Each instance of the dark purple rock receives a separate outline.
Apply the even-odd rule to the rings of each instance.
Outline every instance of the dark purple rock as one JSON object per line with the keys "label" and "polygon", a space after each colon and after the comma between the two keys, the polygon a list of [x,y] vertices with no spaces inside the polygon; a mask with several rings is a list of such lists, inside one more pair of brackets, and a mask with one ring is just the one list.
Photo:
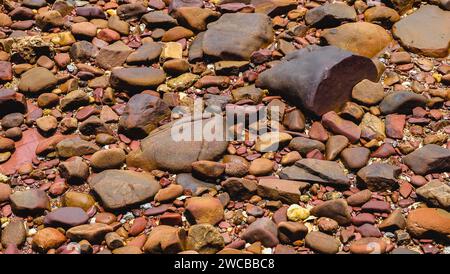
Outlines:
{"label": "dark purple rock", "polygon": [[63,207],[55,210],[46,215],[43,223],[47,226],[68,228],[84,224],[88,221],[89,217],[84,210],[78,207]]}
{"label": "dark purple rock", "polygon": [[[266,88],[273,92],[277,92],[291,102],[295,102],[299,106],[301,106],[314,113],[320,115],[339,108],[346,102],[350,100],[352,89],[357,83],[364,79],[368,79],[374,81],[377,77],[377,70],[373,62],[369,59],[338,48],[333,46],[318,47],[312,46],[288,54],[281,63],[272,68],[261,73],[256,83],[256,87]],[[341,85],[335,85],[338,78]],[[277,82],[272,80],[277,78]]]}

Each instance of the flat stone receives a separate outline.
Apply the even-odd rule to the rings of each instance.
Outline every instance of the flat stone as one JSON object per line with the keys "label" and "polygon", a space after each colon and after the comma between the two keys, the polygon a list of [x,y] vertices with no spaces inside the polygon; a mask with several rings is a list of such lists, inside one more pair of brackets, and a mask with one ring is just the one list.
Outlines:
{"label": "flat stone", "polygon": [[220,15],[220,13],[213,11],[209,9],[204,9],[197,7],[181,7],[177,9],[174,13],[175,17],[180,24],[194,31],[205,31],[208,23],[216,20]]}
{"label": "flat stone", "polygon": [[[291,176],[286,176],[290,179],[304,181],[318,182],[322,183],[326,183],[345,186],[349,185],[349,180],[345,174],[342,167],[336,162],[323,160],[311,159],[301,159],[295,163],[295,167],[289,167],[282,170],[285,170],[291,168],[301,169],[303,171],[298,174],[300,176],[292,176],[294,178],[289,178]],[[302,173],[306,176],[301,176]]]}
{"label": "flat stone", "polygon": [[339,248],[340,244],[338,240],[331,236],[321,232],[317,231],[313,231],[313,232],[308,233],[305,238],[305,244],[310,248],[319,253],[328,254],[336,254],[339,250]]}
{"label": "flat stone", "polygon": [[101,150],[94,153],[91,158],[91,166],[96,169],[110,169],[119,168],[123,165],[124,161],[125,163],[126,155],[123,149],[119,148],[110,148],[112,149]]}
{"label": "flat stone", "polygon": [[361,129],[361,138],[368,139],[366,140],[371,140],[375,139],[378,140],[382,140],[386,137],[386,133],[385,123],[378,117],[368,112],[366,112],[363,117],[359,126]]}
{"label": "flat stone", "polygon": [[319,28],[335,27],[340,25],[340,23],[347,21],[356,21],[357,14],[354,8],[343,3],[325,3],[325,4],[314,8],[307,11],[305,18],[306,24]]}
{"label": "flat stone", "polygon": [[354,143],[358,141],[361,135],[361,129],[357,125],[350,121],[343,119],[339,116],[333,111],[330,111],[322,116],[322,124],[333,132],[344,136],[348,138],[351,143]]}
{"label": "flat stone", "polygon": [[147,253],[158,254],[162,253],[171,254],[178,253],[184,249],[183,245],[186,237],[184,230],[178,228],[165,225],[160,225],[155,227],[151,230],[143,247],[143,250]]}
{"label": "flat stone", "polygon": [[212,189],[215,189],[215,184],[208,183],[200,180],[193,177],[191,173],[181,173],[176,175],[176,183],[183,186],[184,189],[189,190],[193,193],[194,196],[197,196]]}
{"label": "flat stone", "polygon": [[96,202],[94,198],[90,195],[86,193],[77,192],[73,191],[67,191],[62,198],[62,202],[64,206],[69,207],[77,207],[81,208],[85,211],[88,211]]}
{"label": "flat stone", "polygon": [[315,140],[303,137],[294,137],[288,145],[289,149],[297,151],[303,155],[305,156],[308,153],[313,150],[325,151],[325,146],[322,142]]}
{"label": "flat stone", "polygon": [[213,179],[221,176],[225,171],[225,165],[221,163],[213,161],[201,160],[196,162],[192,163],[193,172],[197,177],[202,178],[209,178]]}
{"label": "flat stone", "polygon": [[143,64],[152,62],[156,60],[160,57],[162,50],[162,46],[160,43],[152,42],[146,42],[135,51],[133,52],[127,57],[126,62],[129,64]]}
{"label": "flat stone", "polygon": [[450,171],[450,150],[447,149],[434,144],[429,144],[422,147],[407,155],[402,159],[405,164],[418,175],[424,175],[433,172],[446,172]]}
{"label": "flat stone", "polygon": [[363,190],[353,194],[347,198],[347,201],[349,205],[354,206],[360,206],[364,204],[370,200],[372,195],[372,193],[370,190],[366,189],[364,190]]}
{"label": "flat stone", "polygon": [[[176,123],[169,123],[151,132],[149,136],[142,140],[140,149],[132,152],[127,157],[127,165],[140,167],[146,170],[160,169],[171,171],[176,173],[192,171],[192,163],[199,160],[215,160],[225,152],[228,142],[224,141],[225,137],[210,141],[205,140],[201,141],[203,137],[198,141],[194,138],[192,129],[198,127],[205,127],[209,123],[213,123],[212,132],[216,132],[215,125],[223,125],[226,123],[215,123],[214,119],[205,119],[197,120],[193,122],[189,119],[178,119]],[[172,136],[172,132],[176,132],[175,140]]]}
{"label": "flat stone", "polygon": [[71,158],[70,159],[70,160],[60,163],[58,167],[61,177],[65,178],[69,183],[82,183],[86,180],[89,175],[89,168],[88,164],[85,163],[81,157],[76,156]]}
{"label": "flat stone", "polygon": [[387,246],[386,242],[383,240],[378,238],[372,237],[365,237],[367,238],[362,238],[358,240],[354,241],[350,244],[350,252],[354,254],[382,254],[386,252]]}
{"label": "flat stone", "polygon": [[309,183],[288,180],[272,179],[260,179],[258,182],[257,192],[259,196],[272,200],[280,200],[285,203],[292,204],[299,203],[302,191],[309,188]]}
{"label": "flat stone", "polygon": [[148,25],[154,27],[162,28],[166,29],[178,25],[178,24],[177,20],[166,13],[162,11],[152,11],[142,16],[141,20]]}
{"label": "flat stone", "polygon": [[74,241],[78,242],[82,240],[86,240],[93,244],[101,242],[106,234],[113,231],[112,227],[108,225],[100,223],[93,223],[91,224],[86,224],[73,227],[69,229],[66,233],[67,237]]}
{"label": "flat stone", "polygon": [[111,86],[115,88],[119,88],[131,91],[139,91],[148,88],[157,86],[165,81],[165,74],[163,70],[153,68],[145,67],[132,67],[130,68],[117,68],[113,69],[111,74],[110,81]]}
{"label": "flat stone", "polygon": [[87,41],[79,41],[74,43],[73,43],[70,50],[70,55],[72,59],[77,62],[84,62],[89,61],[97,56],[99,52],[99,49],[91,43]]}
{"label": "flat stone", "polygon": [[208,55],[226,60],[249,60],[252,52],[268,45],[273,39],[273,31],[271,21],[267,15],[254,13],[255,14],[243,13],[225,13],[218,20],[212,23],[208,24],[207,29],[203,37],[203,52]]}
{"label": "flat stone", "polygon": [[413,52],[432,57],[446,57],[449,53],[450,29],[447,27],[450,23],[450,11],[445,11],[434,5],[423,5],[418,10],[402,19],[393,26],[392,30],[393,34],[400,42],[403,46]]}
{"label": "flat stone", "polygon": [[396,209],[385,219],[381,222],[378,226],[380,230],[392,230],[405,229],[406,225],[406,220],[401,211],[403,210],[399,209]]}
{"label": "flat stone", "polygon": [[448,210],[450,209],[450,187],[447,183],[436,180],[432,180],[427,184],[416,189],[416,193],[423,198],[430,204],[436,207],[439,207]]}
{"label": "flat stone", "polygon": [[170,184],[170,185],[164,188],[160,189],[157,193],[154,198],[154,200],[163,203],[172,201],[183,194],[184,190],[183,186],[176,184]]}
{"label": "flat stone", "polygon": [[73,156],[80,156],[90,154],[92,154],[100,149],[96,144],[77,138],[72,138],[68,139],[65,139],[59,142],[56,146],[56,152],[57,150],[59,156],[65,158],[69,158]]}
{"label": "flat stone", "polygon": [[400,16],[397,12],[397,11],[391,8],[384,6],[375,6],[368,9],[364,12],[364,20],[368,22],[375,23],[385,24],[385,25],[389,26],[396,22],[400,20]]}
{"label": "flat stone", "polygon": [[278,236],[280,240],[282,243],[291,244],[296,241],[304,239],[308,232],[308,229],[303,223],[299,222],[292,222],[288,221],[290,222],[281,222],[277,224],[278,230]]}
{"label": "flat stone", "polygon": [[105,208],[112,210],[120,210],[130,206],[143,203],[153,198],[160,188],[158,181],[156,181],[154,177],[146,173],[124,170],[106,170],[91,177],[89,183],[92,188],[100,198]]}
{"label": "flat stone", "polygon": [[88,221],[89,217],[84,210],[78,207],[61,207],[51,212],[45,216],[44,223],[46,226],[57,227],[62,227],[66,229],[71,227],[80,225],[84,224]]}

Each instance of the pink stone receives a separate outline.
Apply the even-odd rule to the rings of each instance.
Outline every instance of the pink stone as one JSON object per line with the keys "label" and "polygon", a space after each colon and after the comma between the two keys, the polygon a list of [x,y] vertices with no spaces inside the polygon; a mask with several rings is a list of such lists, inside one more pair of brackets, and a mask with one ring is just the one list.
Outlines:
{"label": "pink stone", "polygon": [[387,137],[395,139],[402,139],[403,137],[403,132],[406,121],[406,116],[404,115],[394,114],[390,114],[386,116],[385,124],[386,126],[386,133]]}
{"label": "pink stone", "polygon": [[334,111],[330,111],[322,116],[322,124],[331,131],[336,134],[340,134],[346,136],[350,142],[355,143],[358,141],[361,135],[361,129],[357,125],[350,121],[343,119]]}

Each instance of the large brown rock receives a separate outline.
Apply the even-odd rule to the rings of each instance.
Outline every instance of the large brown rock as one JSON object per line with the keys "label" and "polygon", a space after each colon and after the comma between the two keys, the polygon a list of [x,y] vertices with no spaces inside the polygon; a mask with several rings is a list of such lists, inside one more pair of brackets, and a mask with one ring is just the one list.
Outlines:
{"label": "large brown rock", "polygon": [[10,195],[11,205],[13,212],[18,215],[23,215],[27,216],[32,215],[40,215],[46,210],[50,210],[50,202],[48,197],[45,191],[41,190],[33,189],[29,189],[31,190],[17,191]]}
{"label": "large brown rock", "polygon": [[403,162],[415,173],[419,175],[423,175],[434,172],[446,172],[450,171],[450,150],[439,146],[434,144],[428,144],[403,157]]}
{"label": "large brown rock", "polygon": [[330,27],[334,27],[339,26],[341,22],[348,21],[356,21],[357,14],[354,8],[344,3],[325,3],[325,4],[314,8],[308,11],[305,16],[306,23],[315,27],[321,28]]}
{"label": "large brown rock", "polygon": [[119,121],[119,128],[125,132],[128,135],[136,137],[144,137],[154,129],[157,127],[159,122],[170,115],[170,109],[164,101],[157,97],[147,94],[137,94],[130,98]]}
{"label": "large brown rock", "polygon": [[91,187],[100,198],[105,208],[112,210],[119,210],[148,201],[157,193],[160,188],[158,181],[156,181],[154,177],[146,173],[124,170],[107,170],[93,176],[88,180]]}
{"label": "large brown rock", "polygon": [[43,252],[50,250],[48,249],[53,249],[57,248],[66,242],[66,238],[64,234],[60,231],[54,228],[43,228],[36,233],[33,238],[32,245],[34,249]]}
{"label": "large brown rock", "polygon": [[422,5],[417,11],[401,20],[394,25],[392,29],[393,34],[400,42],[406,48],[413,52],[433,57],[445,57],[449,54],[450,44],[450,11],[445,11],[434,5]]}
{"label": "large brown rock", "polygon": [[322,232],[317,231],[313,231],[306,235],[305,240],[305,244],[312,249],[317,252],[325,254],[335,254],[339,251],[339,247],[340,245],[339,241],[332,236],[329,235]]}
{"label": "large brown rock", "polygon": [[378,25],[365,22],[357,22],[353,23],[344,24],[338,27],[324,30],[322,36],[327,42],[329,44],[352,52],[355,54],[371,58],[378,54],[392,42],[392,37],[384,28]]}
{"label": "large brown rock", "polygon": [[117,88],[124,89],[130,91],[138,91],[146,89],[157,86],[165,81],[165,74],[163,70],[153,68],[149,67],[133,67],[129,68],[117,68],[113,69],[111,75],[110,79],[110,83],[113,88]]}
{"label": "large brown rock", "polygon": [[73,156],[80,156],[90,154],[92,154],[101,149],[95,144],[81,139],[77,137],[73,138],[65,139],[57,143],[56,147],[56,151],[57,151],[59,156],[65,158],[69,158]]}
{"label": "large brown rock", "polygon": [[192,172],[192,163],[201,160],[214,160],[221,156],[226,150],[228,143],[225,138],[223,130],[221,134],[219,130],[213,129],[214,134],[220,134],[219,138],[207,139],[203,136],[196,136],[200,139],[194,139],[194,128],[203,128],[205,132],[210,132],[207,126],[217,126],[219,123],[212,118],[191,121],[190,116],[186,119],[180,120],[176,122],[167,124],[151,132],[149,136],[142,140],[141,145],[139,149],[130,153],[127,158],[127,165],[132,166],[139,167],[149,171],[156,169],[167,170],[175,173],[188,172]]}
{"label": "large brown rock", "polygon": [[409,212],[406,224],[406,228],[410,234],[414,237],[427,237],[436,235],[441,235],[445,237],[449,238],[450,234],[450,213],[442,209],[432,208],[420,208]]}
{"label": "large brown rock", "polygon": [[86,224],[73,227],[69,229],[66,233],[67,237],[73,241],[77,241],[86,240],[90,243],[96,244],[101,242],[104,238],[106,234],[113,231],[112,227],[106,224],[100,223],[94,223],[90,224]]}
{"label": "large brown rock", "polygon": [[200,224],[205,223],[209,224],[214,225],[221,221],[224,216],[224,212],[223,207],[219,199],[211,197],[192,197],[186,201],[185,211],[184,213],[186,217],[191,223],[196,224]]}
{"label": "large brown rock", "polygon": [[255,14],[243,13],[228,13],[223,15],[215,22],[208,24],[207,29],[203,37],[203,52],[207,55],[226,60],[249,60],[252,53],[257,50],[268,45],[273,39],[273,31],[270,17],[264,14],[254,13]]}
{"label": "large brown rock", "polygon": [[56,85],[57,79],[55,75],[47,69],[42,67],[37,67],[29,70],[22,74],[20,81],[18,85],[19,90],[23,92],[36,93],[46,90]]}
{"label": "large brown rock", "polygon": [[[298,106],[301,106],[318,115],[321,115],[329,111],[338,109],[346,102],[350,100],[351,96],[352,88],[363,79],[375,80],[377,76],[377,71],[375,65],[370,59],[360,56],[355,55],[350,52],[331,46],[324,47],[309,47],[288,54],[281,63],[270,69],[260,74],[256,83],[257,87],[266,88],[273,92],[277,92]],[[336,85],[336,81],[339,81],[340,85]],[[279,79],[274,82],[273,79]]]}

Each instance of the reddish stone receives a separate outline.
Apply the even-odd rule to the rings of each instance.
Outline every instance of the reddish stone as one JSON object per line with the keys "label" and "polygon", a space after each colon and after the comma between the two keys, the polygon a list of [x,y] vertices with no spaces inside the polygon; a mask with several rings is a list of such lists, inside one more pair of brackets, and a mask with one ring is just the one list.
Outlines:
{"label": "reddish stone", "polygon": [[396,155],[397,153],[395,149],[391,144],[387,143],[383,143],[380,147],[375,150],[371,155],[371,157],[382,158],[387,158],[391,156],[392,155]]}
{"label": "reddish stone", "polygon": [[10,62],[4,61],[0,61],[0,81],[11,81],[13,78],[12,65]]}
{"label": "reddish stone", "polygon": [[343,135],[348,138],[350,142],[354,143],[358,142],[361,135],[361,129],[357,125],[350,121],[343,119],[334,111],[330,111],[322,116],[322,124],[327,128],[333,132],[333,133]]}
{"label": "reddish stone", "polygon": [[182,217],[180,214],[176,213],[167,212],[160,216],[160,224],[163,225],[167,225],[171,226],[180,225],[182,224]]}
{"label": "reddish stone", "polygon": [[133,223],[128,232],[130,236],[136,236],[140,234],[145,228],[147,224],[147,219],[144,217],[140,217],[135,219],[134,219]]}
{"label": "reddish stone", "polygon": [[403,137],[403,132],[406,121],[406,115],[394,114],[389,114],[388,116],[387,114],[385,121],[386,129],[386,133],[387,137],[395,139],[402,139]]}
{"label": "reddish stone", "polygon": [[328,137],[328,133],[321,123],[317,122],[314,122],[311,126],[309,133],[310,138],[313,139],[323,142],[327,141]]}
{"label": "reddish stone", "polygon": [[16,149],[14,153],[13,153],[11,157],[7,162],[0,165],[0,172],[4,174],[9,175],[15,173],[19,167],[25,163],[30,162],[36,156],[35,152],[38,145],[40,141],[46,139],[38,133],[37,128],[34,128],[23,131],[23,135],[21,140],[15,143]]}

